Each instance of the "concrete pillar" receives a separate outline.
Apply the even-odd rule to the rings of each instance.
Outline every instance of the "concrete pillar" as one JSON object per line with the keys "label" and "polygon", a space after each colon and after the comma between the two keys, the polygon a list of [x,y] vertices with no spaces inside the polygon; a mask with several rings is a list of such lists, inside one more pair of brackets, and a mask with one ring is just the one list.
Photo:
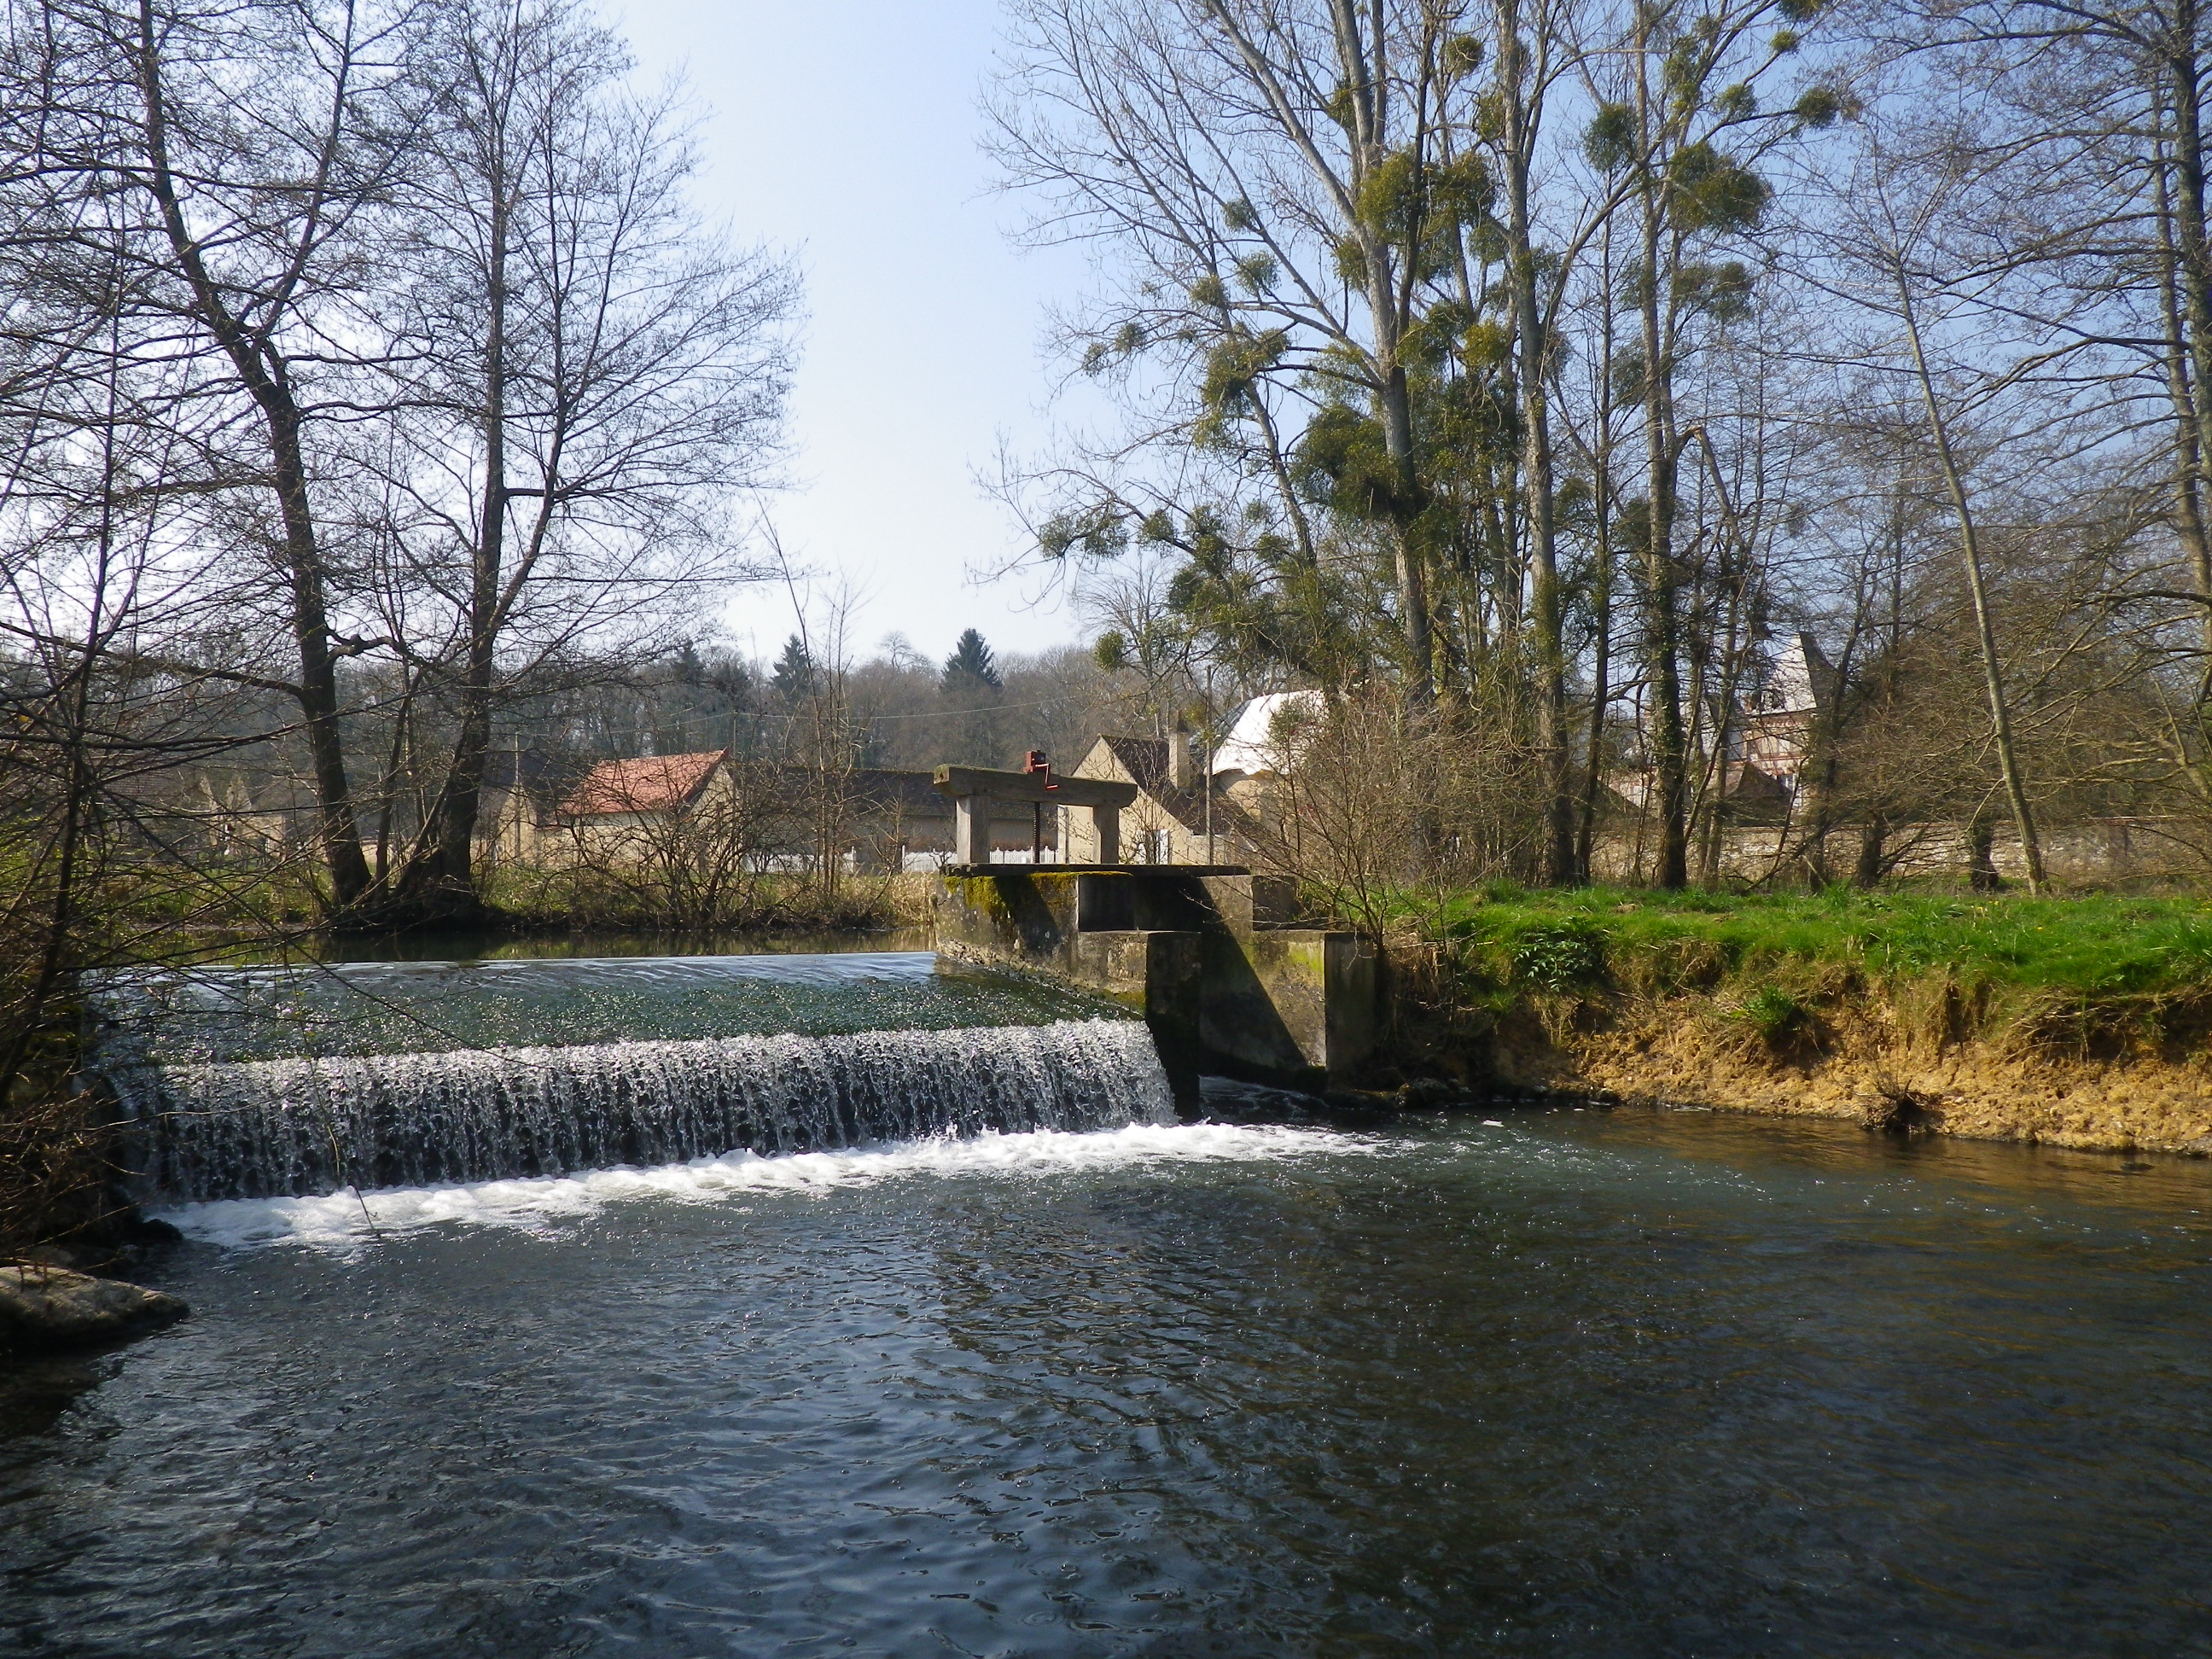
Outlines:
{"label": "concrete pillar", "polygon": [[1097,847],[1095,860],[1099,864],[1113,865],[1121,863],[1119,808],[1105,806],[1094,806],[1089,809],[1091,815]]}
{"label": "concrete pillar", "polygon": [[967,865],[984,865],[990,862],[991,803],[986,797],[966,795],[955,798],[954,863]]}

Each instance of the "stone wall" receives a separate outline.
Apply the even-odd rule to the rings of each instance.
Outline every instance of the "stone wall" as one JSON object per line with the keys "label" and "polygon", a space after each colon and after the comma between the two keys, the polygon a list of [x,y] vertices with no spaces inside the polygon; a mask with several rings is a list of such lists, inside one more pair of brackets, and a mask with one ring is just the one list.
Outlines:
{"label": "stone wall", "polygon": [[[2039,827],[2047,874],[2054,883],[2079,888],[2201,880],[2212,875],[2212,823],[2182,818],[2143,817],[2089,819]],[[1719,863],[1725,880],[1795,887],[1806,882],[1814,849],[1802,830],[1782,825],[1741,824],[1723,830]],[[1968,826],[1963,820],[1901,826],[1886,842],[1890,878],[1948,878],[1966,884],[1972,866]],[[1656,847],[1649,828],[1633,825],[1600,834],[1593,848],[1593,874],[1600,880],[1626,886],[1649,882]],[[1820,858],[1830,880],[1849,880],[1859,856],[1860,831],[1848,825],[1826,836]],[[2008,823],[2000,823],[1992,836],[1991,861],[2001,878],[2024,880],[2025,866],[2017,836]],[[1699,848],[1692,842],[1693,873]]]}

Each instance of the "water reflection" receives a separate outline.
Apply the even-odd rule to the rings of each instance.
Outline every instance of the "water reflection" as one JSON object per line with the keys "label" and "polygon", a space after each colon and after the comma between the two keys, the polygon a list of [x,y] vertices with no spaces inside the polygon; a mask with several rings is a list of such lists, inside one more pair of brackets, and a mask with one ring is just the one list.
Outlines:
{"label": "water reflection", "polygon": [[704,956],[761,956],[925,951],[934,945],[932,931],[922,928],[885,930],[873,933],[810,932],[667,934],[601,932],[519,933],[504,931],[447,931],[370,935],[313,934],[304,937],[295,948],[268,960],[322,963],[408,962]]}
{"label": "water reflection", "polygon": [[[1778,1119],[1727,1113],[1622,1110],[1595,1118],[1609,1146],[1651,1145],[1673,1158],[1738,1169],[1748,1155],[1764,1166],[1908,1193],[1918,1202],[1941,1201],[1951,1206],[1970,1204],[1976,1195],[2033,1213],[2061,1213],[2070,1205],[2135,1212],[2148,1225],[2200,1227],[2212,1213],[2212,1162],[2179,1156],[2117,1154],[1938,1136],[1905,1138],[1864,1133],[1831,1121]],[[1574,1118],[1565,1108],[1547,1115]]]}
{"label": "water reflection", "polygon": [[2212,1516],[2212,1345],[2205,1328],[2212,1170],[2179,1163],[2123,1178],[2078,1157],[1953,1144],[1897,1148],[1847,1129],[1713,1115],[1556,1113],[1397,1128],[1283,1157],[1130,1161],[599,1208],[568,1224],[416,1231],[351,1255],[198,1248],[173,1270],[197,1318],[130,1353],[110,1381],[0,1454],[0,1496],[14,1522],[3,1629],[39,1652],[1370,1654],[2171,1654],[2212,1651],[2200,1553]]}
{"label": "water reflection", "polygon": [[94,1051],[100,1065],[167,1064],[687,1040],[779,1033],[817,1036],[861,1031],[1045,1024],[1065,1020],[1134,1018],[1115,1000],[1030,975],[941,959],[927,951],[822,954],[484,959],[120,969],[83,975],[88,1002],[100,1021]]}

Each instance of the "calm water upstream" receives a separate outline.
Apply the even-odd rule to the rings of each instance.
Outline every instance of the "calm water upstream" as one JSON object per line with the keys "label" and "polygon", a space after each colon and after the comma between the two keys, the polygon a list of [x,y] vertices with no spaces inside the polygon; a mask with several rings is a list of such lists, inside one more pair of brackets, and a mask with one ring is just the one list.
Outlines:
{"label": "calm water upstream", "polygon": [[0,1407],[0,1650],[85,1656],[1005,1655],[2143,1655],[2212,1654],[2212,1169],[1960,1145],[1899,1146],[1823,1124],[1563,1111],[1407,1125],[1370,1134],[1206,1126],[1021,1136],[379,1196],[374,1233],[352,1198],[240,1202],[181,1212],[196,1237],[158,1275],[197,1310],[186,1323],[118,1355],[15,1375]]}

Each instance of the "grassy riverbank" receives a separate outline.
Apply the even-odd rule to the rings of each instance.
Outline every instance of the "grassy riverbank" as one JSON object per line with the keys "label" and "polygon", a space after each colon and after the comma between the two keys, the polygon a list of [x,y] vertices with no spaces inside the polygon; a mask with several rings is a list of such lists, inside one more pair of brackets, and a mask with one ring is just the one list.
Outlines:
{"label": "grassy riverbank", "polygon": [[1911,892],[1747,896],[1593,889],[1553,894],[1497,885],[1404,912],[1414,943],[1398,951],[1408,1053],[1461,1064],[1507,1086],[1577,1087],[1778,1111],[1877,1114],[1897,1103],[1954,1132],[2112,1146],[2186,1146],[2212,1133],[2212,908],[2191,899],[2089,896],[2050,899]]}
{"label": "grassy riverbank", "polygon": [[1605,888],[1546,893],[1503,887],[1451,896],[1420,921],[1427,935],[1455,947],[1468,967],[1499,988],[1530,985],[1555,991],[1600,981],[1644,991],[1705,990],[1747,975],[1763,986],[1785,981],[1840,989],[1838,979],[1899,986],[1938,976],[1986,1001],[1992,1012],[2059,1000],[2091,1000],[2212,993],[2212,906],[2191,899],[2090,896],[2051,899],[1834,890],[1813,896],[1737,896],[1698,892],[1668,894]]}

